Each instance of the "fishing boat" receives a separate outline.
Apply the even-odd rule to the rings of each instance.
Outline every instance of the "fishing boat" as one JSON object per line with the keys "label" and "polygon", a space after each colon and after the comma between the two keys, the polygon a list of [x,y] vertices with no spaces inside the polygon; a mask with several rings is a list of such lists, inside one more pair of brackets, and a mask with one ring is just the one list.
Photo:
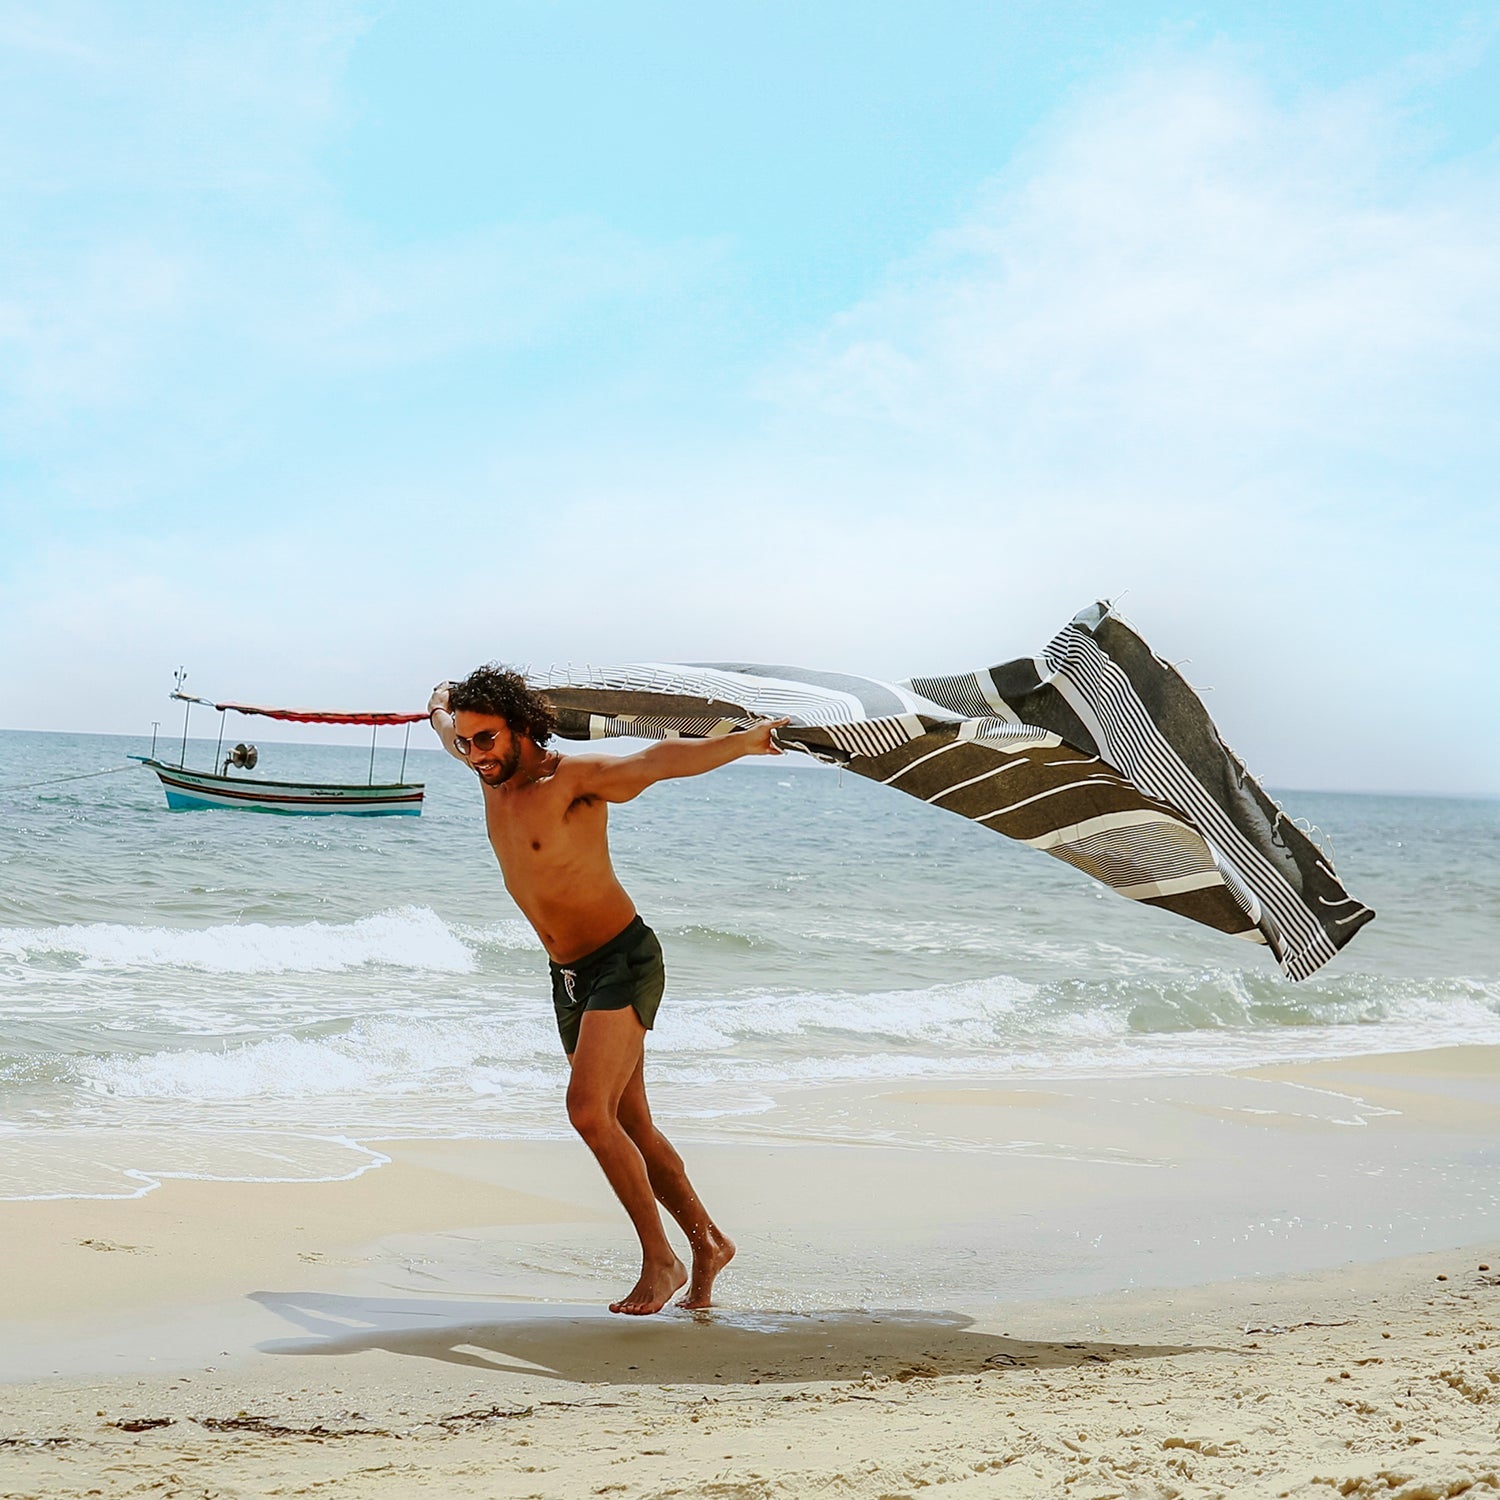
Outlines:
{"label": "fishing boat", "polygon": [[[180,754],[176,765],[157,758],[155,734],[149,756],[131,756],[158,775],[170,810],[221,808],[295,815],[420,816],[425,784],[404,782],[411,725],[428,717],[423,713],[393,713],[281,708],[232,702],[214,702],[184,692],[186,672],[179,668],[171,698],[185,704]],[[367,783],[314,783],[270,780],[231,774],[232,770],[251,771],[260,761],[257,746],[241,742],[224,752],[226,715],[230,713],[304,724],[369,726],[371,730],[370,762]],[[194,704],[214,708],[221,716],[213,770],[193,769],[185,766],[189,720]],[[374,782],[376,739],[381,726],[406,726],[398,778],[393,784]]]}

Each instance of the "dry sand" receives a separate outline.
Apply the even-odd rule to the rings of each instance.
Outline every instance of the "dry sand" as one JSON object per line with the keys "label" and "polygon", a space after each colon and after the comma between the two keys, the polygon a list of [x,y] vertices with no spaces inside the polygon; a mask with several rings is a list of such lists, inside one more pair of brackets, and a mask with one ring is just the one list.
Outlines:
{"label": "dry sand", "polygon": [[[956,1085],[791,1099],[742,1138],[698,1145],[689,1160],[746,1244],[719,1311],[626,1321],[597,1310],[630,1273],[623,1221],[574,1143],[384,1142],[392,1164],[348,1182],[312,1185],[169,1182],[139,1200],[0,1204],[6,1270],[0,1300],[0,1496],[670,1496],[677,1497],[1120,1496],[1475,1496],[1500,1493],[1500,1220],[1475,1185],[1494,1169],[1500,1066],[1487,1048],[1211,1077],[990,1089]],[[1274,1232],[1247,1233],[1281,1194],[1326,1204],[1322,1219],[1286,1215]],[[1412,1240],[1459,1243],[1470,1246],[1389,1258]],[[1231,1265],[1233,1281],[1202,1274],[1215,1261]]]}

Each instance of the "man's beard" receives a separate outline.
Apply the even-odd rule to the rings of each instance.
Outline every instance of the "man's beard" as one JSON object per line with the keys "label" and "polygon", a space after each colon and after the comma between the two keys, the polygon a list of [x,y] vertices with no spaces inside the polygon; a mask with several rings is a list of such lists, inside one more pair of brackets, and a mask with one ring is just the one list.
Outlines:
{"label": "man's beard", "polygon": [[475,767],[475,773],[486,785],[498,787],[508,781],[515,773],[518,768],[521,756],[521,748],[519,744],[513,744],[508,754],[493,766]]}

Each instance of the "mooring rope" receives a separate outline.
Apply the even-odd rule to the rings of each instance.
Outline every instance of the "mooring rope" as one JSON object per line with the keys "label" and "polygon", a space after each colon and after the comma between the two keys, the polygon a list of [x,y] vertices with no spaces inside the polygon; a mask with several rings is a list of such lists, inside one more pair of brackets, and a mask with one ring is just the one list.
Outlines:
{"label": "mooring rope", "polygon": [[26,790],[73,781],[114,774],[135,768],[132,763],[87,773],[82,773],[52,778],[27,784],[16,784],[0,783],[0,792],[10,792]]}

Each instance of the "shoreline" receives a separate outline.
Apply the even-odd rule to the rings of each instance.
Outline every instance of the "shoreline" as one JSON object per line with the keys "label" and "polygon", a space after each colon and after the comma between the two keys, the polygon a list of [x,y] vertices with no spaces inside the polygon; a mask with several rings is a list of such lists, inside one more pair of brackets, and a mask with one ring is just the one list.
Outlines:
{"label": "shoreline", "polygon": [[[954,1069],[938,1064],[931,1071],[826,1079],[685,1081],[669,1075],[652,1080],[654,1110],[675,1138],[703,1145],[752,1138],[797,1138],[785,1128],[788,1109],[810,1119],[822,1101],[986,1091],[1041,1095],[1059,1090],[1125,1089],[1183,1080],[1237,1078],[1295,1083],[1299,1077],[1346,1072],[1351,1082],[1373,1072],[1437,1071],[1453,1079],[1466,1071],[1465,1059],[1500,1058],[1500,1042],[1435,1042],[1421,1046],[1387,1042],[1375,1050],[1315,1049],[1267,1059],[1242,1054],[1180,1058],[1124,1069],[1087,1065],[1066,1068]],[[503,1127],[447,1129],[431,1124],[394,1127],[388,1122],[358,1128],[311,1123],[276,1128],[192,1125],[175,1132],[147,1122],[12,1128],[0,1136],[0,1146],[33,1146],[38,1161],[67,1160],[69,1143],[128,1140],[139,1159],[148,1160],[166,1142],[214,1142],[227,1159],[196,1170],[183,1170],[176,1161],[164,1166],[89,1161],[101,1178],[113,1178],[123,1190],[50,1189],[35,1183],[36,1191],[0,1191],[0,1213],[9,1205],[41,1201],[126,1202],[141,1199],[176,1181],[258,1184],[343,1182],[390,1164],[383,1147],[393,1142],[482,1142],[497,1146],[575,1141],[559,1103],[550,1113],[551,1128]],[[706,1111],[693,1105],[715,1087],[739,1097],[740,1108]],[[230,1171],[245,1143],[252,1143],[239,1165],[277,1163],[268,1176]],[[0,1171],[0,1187],[20,1187],[14,1162]],[[266,1142],[302,1152],[300,1160],[265,1150]],[[292,1166],[305,1168],[294,1175],[274,1175]],[[1487,1078],[1492,1068],[1480,1062],[1478,1074]],[[841,1139],[824,1128],[817,1139]],[[928,1144],[917,1134],[907,1144]],[[132,1154],[114,1149],[117,1159]]]}
{"label": "shoreline", "polygon": [[[1211,1072],[1074,1079],[925,1079],[782,1089],[770,1111],[712,1122],[665,1119],[707,1201],[743,1248],[722,1289],[729,1307],[789,1309],[942,1299],[970,1307],[1135,1287],[1182,1287],[1231,1276],[1294,1273],[1479,1241],[1500,1227],[1500,1047],[1471,1046]],[[171,1176],[136,1197],[42,1197],[0,1201],[0,1225],[19,1250],[15,1275],[0,1285],[0,1329],[12,1328],[0,1378],[23,1377],[23,1327],[97,1311],[145,1315],[158,1302],[242,1297],[248,1283],[319,1274],[315,1289],[372,1295],[388,1287],[545,1302],[604,1303],[635,1278],[629,1229],[587,1151],[576,1141],[374,1137],[342,1143],[363,1157],[362,1169],[333,1179],[243,1181]]]}
{"label": "shoreline", "polygon": [[0,1286],[0,1497],[143,1493],[194,1466],[203,1494],[405,1496],[439,1482],[451,1495],[795,1497],[818,1491],[878,1500],[946,1482],[945,1495],[1282,1495],[1325,1476],[1359,1496],[1409,1493],[1380,1474],[1500,1494],[1492,1454],[1500,1385],[1500,1201],[1493,1187],[1500,1122],[1500,1048],[1473,1046],[1199,1075],[1106,1080],[894,1081],[888,1086],[784,1091],[772,1113],[715,1133],[678,1130],[695,1181],[742,1248],[714,1312],[625,1319],[602,1310],[635,1276],[629,1228],[587,1152],[576,1141],[370,1140],[390,1163],[336,1183],[171,1181],[139,1198],[0,1202],[11,1273]]}

